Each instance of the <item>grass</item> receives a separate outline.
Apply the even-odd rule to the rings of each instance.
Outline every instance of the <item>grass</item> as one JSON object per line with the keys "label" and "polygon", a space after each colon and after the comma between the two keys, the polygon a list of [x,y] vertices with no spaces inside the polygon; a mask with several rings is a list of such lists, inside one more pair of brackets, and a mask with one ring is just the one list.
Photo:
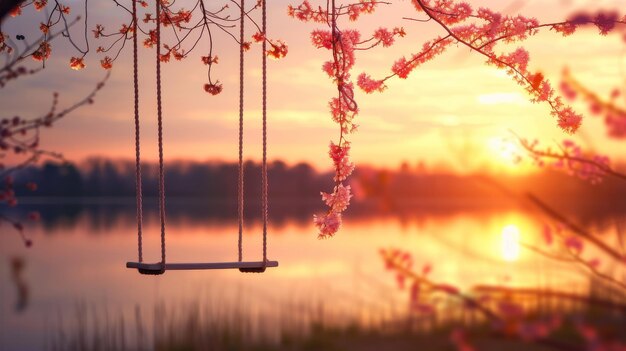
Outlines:
{"label": "grass", "polygon": [[[491,326],[465,309],[453,304],[443,304],[449,307],[435,315],[420,315],[410,314],[381,317],[364,323],[356,318],[334,319],[322,302],[311,302],[306,306],[295,308],[286,303],[270,307],[271,315],[255,311],[250,304],[242,303],[233,309],[227,309],[217,300],[166,306],[162,303],[154,306],[152,311],[143,311],[137,306],[132,316],[119,313],[114,318],[106,308],[89,307],[79,303],[70,319],[59,317],[58,326],[48,339],[46,350],[161,350],[181,351],[186,350],[249,351],[345,351],[417,350],[450,351],[456,350],[450,340],[450,334],[455,328],[462,327],[471,335],[482,335],[472,339],[472,344],[485,351],[539,351],[555,349],[493,334]],[[584,320],[594,325],[605,336],[626,341],[626,336],[621,331],[626,322],[625,313],[580,304],[572,305],[558,301],[547,305],[543,304],[528,315],[537,317],[561,314],[567,322],[552,335],[556,340],[582,346],[583,341],[576,329],[576,322]],[[599,292],[597,285],[590,294],[595,295],[608,292]]]}

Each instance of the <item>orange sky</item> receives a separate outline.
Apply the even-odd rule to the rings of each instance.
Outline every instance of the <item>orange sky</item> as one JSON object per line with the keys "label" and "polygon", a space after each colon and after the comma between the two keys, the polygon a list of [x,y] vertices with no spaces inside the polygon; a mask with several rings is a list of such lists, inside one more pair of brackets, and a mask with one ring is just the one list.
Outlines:
{"label": "orange sky", "polygon": [[[358,91],[356,97],[360,107],[359,132],[349,138],[353,144],[353,158],[357,163],[396,167],[405,159],[414,165],[421,160],[431,167],[445,165],[458,171],[514,169],[499,154],[495,141],[508,135],[509,128],[522,136],[552,142],[567,137],[556,126],[547,105],[530,104],[524,91],[501,71],[484,65],[482,58],[461,48],[451,50],[412,73],[407,80],[392,80],[386,93],[369,95]],[[269,29],[272,37],[284,39],[289,46],[289,55],[283,60],[269,62],[269,159],[284,159],[290,163],[308,161],[321,168],[328,168],[327,144],[339,135],[328,113],[327,102],[335,89],[320,68],[330,53],[311,47],[308,33],[315,27],[286,17],[286,5],[297,0],[272,0],[270,4]],[[237,154],[237,79],[238,53],[236,44],[224,37],[218,40],[217,53],[221,59],[214,76],[224,83],[224,92],[215,98],[201,90],[207,76],[199,60],[200,50],[184,61],[164,64],[165,159],[234,160]],[[95,155],[129,159],[134,157],[130,49],[115,64],[111,80],[94,105],[82,108],[43,135],[43,145],[76,161]],[[577,78],[600,93],[607,94],[624,80],[624,46],[619,34],[600,37],[595,29],[585,29],[566,39],[546,31],[524,43],[531,53],[530,70],[541,70],[557,86],[562,67],[569,66]],[[53,58],[44,72],[22,80],[2,90],[0,104],[4,113],[28,116],[45,112],[49,105],[52,90],[62,91],[62,102],[67,104],[83,94],[104,74],[94,50],[87,58],[87,68],[79,72],[70,70],[67,64],[71,51],[59,44],[53,48]],[[365,34],[380,26],[404,26],[409,35],[399,40],[394,47],[361,52],[354,70],[355,76],[364,71],[376,77],[387,75],[392,64],[397,58],[417,51],[424,41],[441,32],[435,24],[401,21],[402,15],[414,13],[408,1],[399,1],[358,24]],[[535,16],[542,21],[558,21],[580,8],[612,9],[626,5],[626,1],[540,0],[472,0],[471,4]],[[260,61],[258,49],[247,53],[246,158],[260,160]],[[156,159],[155,100],[153,52],[141,49],[142,144],[144,159]],[[579,133],[573,138],[589,142],[597,150],[617,158],[621,144],[605,139],[601,120],[587,116]],[[111,5],[100,2],[91,14],[91,27],[99,22],[110,28],[117,28],[121,22],[114,18],[121,14]],[[4,28],[10,29],[20,25],[9,20]],[[587,111],[585,105],[575,105],[581,113]],[[345,23],[343,29],[355,24]],[[73,1],[78,10],[80,2]]]}

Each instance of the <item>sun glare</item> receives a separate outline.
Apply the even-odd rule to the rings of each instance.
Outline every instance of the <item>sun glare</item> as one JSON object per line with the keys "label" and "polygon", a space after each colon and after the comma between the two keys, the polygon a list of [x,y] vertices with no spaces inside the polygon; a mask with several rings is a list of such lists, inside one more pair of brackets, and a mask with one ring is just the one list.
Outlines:
{"label": "sun glare", "polygon": [[502,256],[504,260],[509,261],[515,261],[519,258],[520,250],[520,246],[519,242],[520,236],[520,232],[517,226],[511,224],[504,227],[502,231],[502,240],[501,244]]}
{"label": "sun glare", "polygon": [[488,140],[488,146],[491,152],[496,155],[502,160],[506,161],[510,164],[517,164],[519,160],[519,151],[517,145],[503,138],[499,137],[495,137]]}

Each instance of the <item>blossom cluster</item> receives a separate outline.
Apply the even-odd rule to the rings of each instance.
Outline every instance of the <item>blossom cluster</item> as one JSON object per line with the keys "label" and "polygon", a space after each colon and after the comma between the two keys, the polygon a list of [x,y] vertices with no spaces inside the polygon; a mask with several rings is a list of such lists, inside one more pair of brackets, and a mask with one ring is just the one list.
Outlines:
{"label": "blossom cluster", "polygon": [[349,206],[352,195],[350,185],[344,186],[342,182],[353,172],[355,165],[349,160],[350,142],[344,141],[342,146],[330,143],[329,157],[332,159],[335,172],[334,180],[336,183],[332,193],[321,192],[322,199],[328,208],[328,211],[322,215],[314,215],[314,223],[319,231],[319,236],[323,238],[333,236],[340,228],[342,221],[342,214]]}
{"label": "blossom cluster", "polygon": [[334,187],[333,193],[329,193],[321,192],[322,199],[329,208],[328,212],[322,215],[314,215],[314,223],[319,231],[319,236],[322,238],[333,236],[340,228],[342,221],[342,212],[346,210],[350,203],[350,200],[352,196],[350,186],[344,186],[342,183]]}
{"label": "blossom cluster", "polygon": [[[449,37],[439,37],[437,39],[424,43],[421,51],[412,55],[410,59],[403,57],[395,61],[391,69],[394,75],[400,77],[398,78],[406,79],[411,72],[422,64],[431,60],[445,51],[445,49],[454,41]],[[360,86],[363,90],[367,91],[366,87]]]}
{"label": "blossom cluster", "polygon": [[[320,6],[314,7],[309,0],[305,0],[297,6],[288,5],[288,15],[304,22],[331,23],[331,14],[327,9]],[[356,21],[363,14],[370,14],[374,12],[379,3],[377,0],[359,0],[358,3],[351,4],[337,8],[335,14],[337,16],[348,16],[349,20]]]}
{"label": "blossom cluster", "polygon": [[182,8],[175,12],[168,6],[169,2],[165,0],[162,0],[163,9],[160,15],[161,16],[160,21],[164,27],[173,26],[179,29],[183,29],[185,24],[189,23],[191,21],[192,15],[191,11],[186,10]]}
{"label": "blossom cluster", "polygon": [[52,51],[49,42],[45,41],[42,41],[39,45],[39,47],[32,54],[33,59],[37,61],[43,61],[47,60],[50,56]]}

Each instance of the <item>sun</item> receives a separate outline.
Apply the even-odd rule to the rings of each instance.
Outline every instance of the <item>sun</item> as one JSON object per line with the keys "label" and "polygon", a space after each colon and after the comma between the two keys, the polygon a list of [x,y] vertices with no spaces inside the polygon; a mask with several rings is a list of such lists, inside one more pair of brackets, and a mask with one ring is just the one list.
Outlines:
{"label": "sun", "polygon": [[496,137],[488,139],[488,146],[492,154],[498,157],[497,158],[502,160],[511,165],[519,163],[520,159],[520,151],[518,146],[514,143],[504,138],[500,137]]}
{"label": "sun", "polygon": [[504,227],[502,231],[501,251],[503,259],[507,261],[511,262],[515,261],[519,259],[520,249],[520,233],[519,228],[515,225],[511,224]]}

